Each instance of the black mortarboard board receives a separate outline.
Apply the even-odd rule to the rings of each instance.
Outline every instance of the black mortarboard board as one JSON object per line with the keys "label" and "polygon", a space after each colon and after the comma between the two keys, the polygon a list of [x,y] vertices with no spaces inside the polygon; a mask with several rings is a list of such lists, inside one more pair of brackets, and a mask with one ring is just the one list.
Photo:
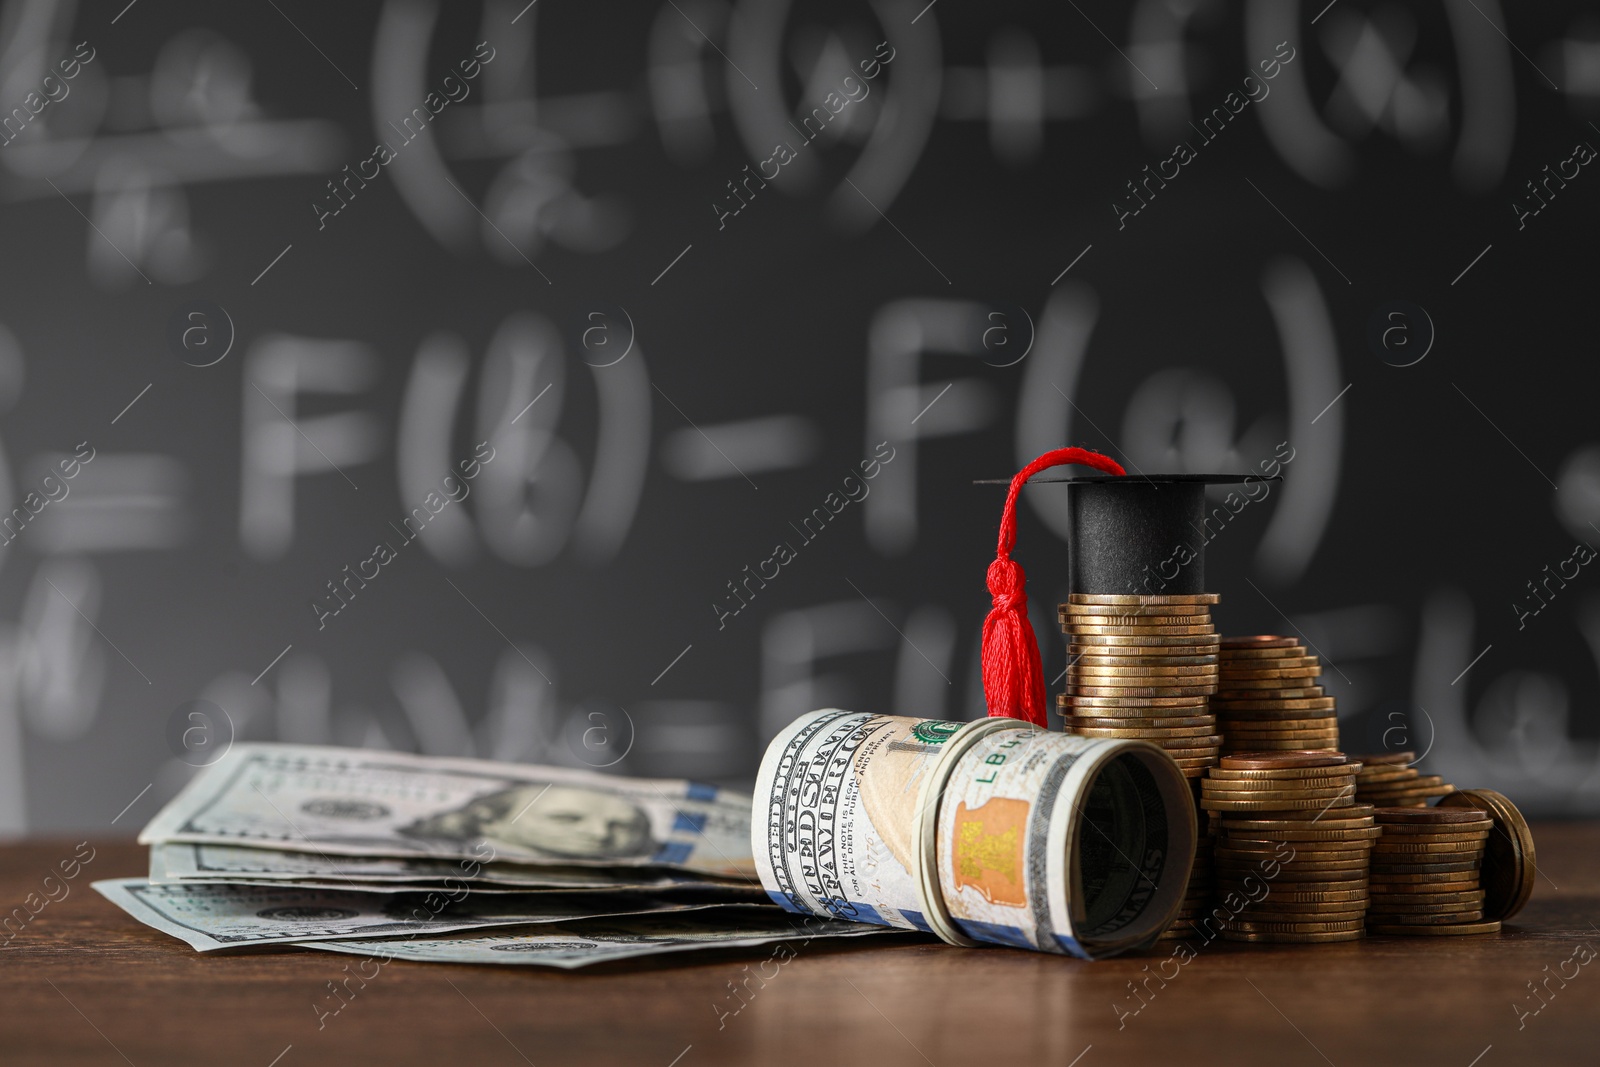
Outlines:
{"label": "black mortarboard board", "polygon": [[[1045,453],[1012,478],[994,482],[1011,485],[1002,519],[996,560],[990,565],[988,583],[995,605],[985,623],[983,672],[990,715],[1009,715],[1044,724],[1043,686],[1031,629],[1026,620],[1022,570],[1009,556],[1015,540],[1015,503],[1022,484],[1064,483],[1068,497],[1068,589],[1073,593],[1140,595],[1188,595],[1205,592],[1204,547],[1214,534],[1207,529],[1205,485],[1244,483],[1247,479],[1276,480],[1263,475],[1130,475],[1108,457],[1082,449],[1068,448]],[[1046,468],[1080,463],[1107,473],[1099,475],[1030,480]]]}
{"label": "black mortarboard board", "polygon": [[[1222,528],[1207,511],[1205,489],[1206,485],[1243,483],[1248,477],[1268,482],[1282,476],[1213,474],[1133,475],[1039,478],[1026,484],[1063,484],[1068,497],[1068,537],[1067,580],[1069,593],[1186,595],[1207,592],[1204,565],[1204,546]],[[1230,519],[1234,513],[1223,507],[1223,513]]]}

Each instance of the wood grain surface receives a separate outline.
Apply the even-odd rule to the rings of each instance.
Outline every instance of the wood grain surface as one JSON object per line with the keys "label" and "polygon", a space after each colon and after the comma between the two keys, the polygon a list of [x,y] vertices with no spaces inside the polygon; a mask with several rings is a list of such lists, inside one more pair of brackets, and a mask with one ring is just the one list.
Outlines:
{"label": "wood grain surface", "polygon": [[[392,962],[319,1027],[319,1008],[333,1003],[326,984],[342,976],[346,958],[295,949],[206,957],[118,912],[89,888],[90,880],[143,873],[145,850],[125,843],[99,843],[65,896],[0,935],[0,1063],[179,1065],[436,1064],[481,1066],[593,1064],[699,1067],[710,1064],[1012,1065],[1016,1064],[1321,1065],[1416,1064],[1470,1067],[1595,1063],[1600,1052],[1600,966],[1583,964],[1600,945],[1600,823],[1536,826],[1542,873],[1531,904],[1498,937],[1373,939],[1358,943],[1300,947],[1191,942],[1195,956],[1179,967],[1170,946],[1097,964],[1006,949],[965,950],[922,941],[874,947],[807,947],[781,966],[765,948],[681,957],[644,965],[620,963],[577,973]],[[77,844],[52,840],[0,847],[0,913],[20,907]]]}

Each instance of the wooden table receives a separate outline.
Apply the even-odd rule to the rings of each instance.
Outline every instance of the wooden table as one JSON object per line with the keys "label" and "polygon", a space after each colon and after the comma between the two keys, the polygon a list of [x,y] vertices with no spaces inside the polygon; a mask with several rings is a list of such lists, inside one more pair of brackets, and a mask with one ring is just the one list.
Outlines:
{"label": "wooden table", "polygon": [[[812,944],[780,967],[766,949],[717,953],[642,965],[620,963],[578,973],[392,962],[319,1030],[317,1005],[331,1004],[326,983],[343,975],[344,957],[296,950],[206,957],[122,914],[89,889],[89,880],[143,873],[144,849],[104,842],[59,902],[49,903],[0,949],[0,1064],[269,1065],[418,1063],[486,1067],[497,1065],[633,1064],[661,1067],[721,1064],[1013,1065],[1018,1064],[1320,1065],[1417,1064],[1469,1067],[1595,1063],[1600,1055],[1600,964],[1579,965],[1600,947],[1600,824],[1548,824],[1535,827],[1543,875],[1530,905],[1500,937],[1394,939],[1320,946],[1204,945],[1180,968],[1167,948],[1094,964],[1006,949],[968,950],[927,943],[835,948]],[[39,842],[0,848],[0,911],[17,907],[74,848],[73,843]],[[1164,969],[1172,980],[1148,979],[1142,1003],[1128,984]],[[1549,989],[1538,1014],[1518,1015],[1539,1007],[1528,983]],[[764,971],[770,979],[749,978],[742,1003],[729,986]]]}

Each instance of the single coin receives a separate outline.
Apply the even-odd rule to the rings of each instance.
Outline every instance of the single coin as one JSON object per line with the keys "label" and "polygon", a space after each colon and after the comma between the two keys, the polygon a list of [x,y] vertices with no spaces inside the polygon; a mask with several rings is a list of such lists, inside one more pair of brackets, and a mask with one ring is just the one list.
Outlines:
{"label": "single coin", "polygon": [[1321,739],[1313,738],[1292,738],[1278,739],[1260,738],[1244,739],[1230,738],[1224,728],[1223,733],[1231,754],[1253,749],[1258,752],[1270,750],[1285,751],[1299,751],[1316,750],[1337,751],[1337,738],[1332,736]]}
{"label": "single coin", "polygon": [[1220,595],[1212,593],[1161,595],[1149,594],[1106,594],[1074,593],[1069,595],[1069,604],[1153,605],[1198,604],[1213,605],[1219,602]]}
{"label": "single coin", "polygon": [[1404,825],[1414,825],[1419,824],[1434,825],[1442,822],[1494,822],[1489,815],[1474,808],[1425,808],[1420,810],[1412,808],[1378,808],[1378,822],[1397,822]]}
{"label": "single coin", "polygon": [[1469,923],[1423,925],[1411,924],[1410,925],[1373,923],[1368,926],[1368,933],[1395,936],[1467,936],[1481,934],[1492,934],[1501,932],[1502,925],[1500,920]]}
{"label": "single coin", "polygon": [[1249,933],[1225,928],[1222,933],[1223,939],[1231,941],[1279,944],[1331,943],[1363,940],[1366,935],[1366,929],[1361,929],[1339,933],[1309,933],[1291,934]]}
{"label": "single coin", "polygon": [[1271,666],[1257,666],[1254,662],[1245,661],[1245,666],[1236,661],[1231,661],[1221,664],[1221,669],[1225,676],[1245,680],[1268,680],[1287,676],[1294,677],[1304,676],[1308,672],[1313,676],[1321,673],[1318,658],[1314,656],[1286,658],[1270,661]]}
{"label": "single coin", "polygon": [[1082,676],[1101,677],[1193,677],[1211,680],[1217,679],[1219,673],[1214,665],[1162,666],[1104,666],[1080,661],[1069,665],[1070,672]]}
{"label": "single coin", "polygon": [[1238,710],[1332,710],[1336,707],[1335,697],[1315,697],[1313,698],[1287,698],[1280,700],[1240,700],[1214,701],[1218,709]]}
{"label": "single coin", "polygon": [[1483,857],[1482,882],[1488,893],[1485,906],[1486,915],[1494,919],[1508,918],[1518,912],[1531,896],[1537,876],[1537,859],[1531,828],[1515,805],[1501,793],[1487,789],[1461,790],[1438,801],[1440,807],[1474,808],[1488,812],[1494,820],[1494,830],[1488,839]]}
{"label": "single coin", "polygon": [[1336,786],[1325,788],[1267,789],[1257,787],[1253,784],[1247,784],[1242,788],[1224,788],[1224,785],[1238,785],[1238,783],[1225,783],[1209,779],[1203,786],[1202,796],[1225,800],[1290,800],[1294,799],[1321,800],[1336,798],[1354,798],[1353,786]]}
{"label": "single coin", "polygon": [[1223,833],[1231,840],[1245,837],[1292,843],[1296,846],[1370,840],[1376,840],[1382,831],[1377,827],[1355,827],[1344,829],[1237,829],[1231,826],[1224,828]]}
{"label": "single coin", "polygon": [[1405,834],[1394,833],[1385,827],[1385,845],[1392,843],[1397,848],[1414,845],[1445,844],[1463,844],[1487,840],[1489,830],[1463,830],[1459,832],[1443,829],[1433,832],[1417,832]]}
{"label": "single coin", "polygon": [[1269,899],[1283,903],[1304,904],[1320,904],[1354,902],[1365,902],[1368,898],[1368,893],[1363,890],[1323,891],[1282,891],[1271,889]]}
{"label": "single coin", "polygon": [[1218,718],[1225,718],[1232,723],[1284,723],[1298,720],[1304,725],[1308,723],[1334,723],[1334,713],[1327,709],[1288,707],[1278,709],[1260,710],[1242,712],[1231,707],[1228,709],[1218,709]]}
{"label": "single coin", "polygon": [[1070,680],[1064,691],[1067,696],[1078,696],[1116,698],[1130,697],[1153,698],[1201,697],[1211,693],[1212,689],[1209,685],[1190,686],[1166,685],[1098,685],[1082,684],[1080,680]]}
{"label": "single coin", "polygon": [[1412,914],[1425,912],[1456,911],[1472,908],[1481,908],[1484,898],[1482,890],[1448,893],[1417,894],[1407,893],[1385,893],[1374,887],[1372,891],[1375,898],[1381,898],[1383,910],[1397,914]]}
{"label": "single coin", "polygon": [[1352,779],[1359,770],[1360,764],[1345,764],[1336,766],[1310,766],[1263,769],[1247,769],[1219,767],[1213,777],[1220,779],[1235,780],[1287,780],[1325,777],[1347,779]]}
{"label": "single coin", "polygon": [[1209,708],[1205,696],[1195,695],[1178,697],[1174,696],[1158,697],[1133,696],[1113,697],[1083,696],[1063,693],[1057,696],[1058,705],[1070,705],[1120,707],[1170,707],[1174,708],[1193,707]]}
{"label": "single coin", "polygon": [[1069,644],[1069,651],[1075,654],[1074,665],[1110,667],[1151,667],[1192,666],[1215,667],[1217,660],[1215,654],[1152,655],[1148,654],[1110,655],[1079,649],[1074,650]]}
{"label": "single coin", "polygon": [[1342,752],[1300,751],[1296,752],[1273,752],[1239,753],[1224,758],[1220,767],[1230,770],[1274,770],[1345,765],[1349,762]]}
{"label": "single coin", "polygon": [[1086,649],[1099,648],[1102,652],[1111,649],[1144,648],[1160,648],[1168,651],[1159,654],[1176,654],[1169,650],[1176,648],[1199,650],[1215,649],[1216,635],[1195,634],[1191,635],[1118,635],[1073,633],[1070,639],[1071,646]]}
{"label": "single coin", "polygon": [[1071,612],[1062,617],[1063,627],[1106,626],[1140,627],[1153,626],[1212,626],[1210,613],[1186,614],[1150,615],[1138,612],[1119,613],[1113,609],[1102,609],[1097,613]]}
{"label": "single coin", "polygon": [[1373,883],[1392,887],[1397,891],[1423,891],[1424,887],[1476,886],[1479,881],[1476,871],[1472,871],[1420,874],[1401,874],[1385,871],[1369,872]]}
{"label": "single coin", "polygon": [[[1386,854],[1375,857],[1372,870],[1375,875],[1400,876],[1443,874],[1471,874],[1476,876],[1480,867],[1479,861],[1469,859],[1454,863],[1432,863],[1432,857],[1423,852],[1409,856],[1394,856]],[[1398,863],[1393,860],[1410,859],[1416,862]]]}
{"label": "single coin", "polygon": [[1297,658],[1306,654],[1307,650],[1302,647],[1286,647],[1273,649],[1226,649],[1221,652],[1229,661],[1242,662],[1258,662],[1289,658]]}
{"label": "single coin", "polygon": [[1372,818],[1329,818],[1313,820],[1298,819],[1256,818],[1233,816],[1218,816],[1219,832],[1250,832],[1256,830],[1287,833],[1316,832],[1328,831],[1337,832],[1356,829],[1375,829]]}
{"label": "single coin", "polygon": [[[1380,814],[1377,822],[1384,827],[1386,833],[1399,842],[1419,838],[1426,838],[1440,833],[1453,834],[1487,832],[1493,827],[1490,820],[1439,823],[1429,822],[1410,825],[1399,823]],[[1436,810],[1431,808],[1411,809],[1379,808],[1380,812],[1414,811],[1420,814]]]}
{"label": "single coin", "polygon": [[1217,698],[1227,701],[1252,701],[1260,699],[1285,700],[1293,700],[1320,698],[1325,697],[1325,691],[1321,686],[1307,685],[1294,688],[1287,688],[1279,686],[1252,689],[1239,687],[1234,683],[1227,682],[1224,678],[1215,688]]}
{"label": "single coin", "polygon": [[1332,791],[1333,795],[1353,795],[1353,785],[1345,778],[1336,777],[1289,779],[1249,779],[1245,780],[1217,778],[1213,774],[1204,785],[1204,792],[1221,796],[1237,796],[1242,797],[1256,795],[1262,791],[1292,795],[1305,795],[1304,791]]}
{"label": "single coin", "polygon": [[1407,750],[1403,751],[1387,752],[1354,756],[1352,758],[1358,759],[1366,765],[1371,766],[1398,764],[1409,766],[1415,763],[1417,758],[1414,751]]}
{"label": "single coin", "polygon": [[1125,637],[1186,637],[1213,634],[1217,631],[1210,625],[1182,625],[1140,626],[1084,624],[1072,623],[1064,631],[1078,638],[1094,636]]}
{"label": "single coin", "polygon": [[1234,922],[1245,922],[1256,924],[1304,923],[1308,922],[1337,923],[1365,922],[1366,906],[1364,902],[1359,904],[1330,907],[1326,905],[1304,908],[1271,906],[1249,907],[1239,912]]}
{"label": "single coin", "polygon": [[1482,908],[1433,913],[1406,913],[1382,912],[1375,910],[1369,911],[1369,920],[1383,924],[1406,925],[1417,924],[1422,925],[1475,922],[1483,920]]}
{"label": "single coin", "polygon": [[1338,728],[1334,726],[1295,727],[1282,725],[1270,728],[1242,729],[1238,723],[1223,723],[1230,739],[1241,745],[1252,740],[1275,742],[1300,738],[1316,741],[1337,737]]}
{"label": "single coin", "polygon": [[1297,638],[1272,635],[1251,635],[1247,636],[1227,636],[1223,638],[1223,646],[1230,649],[1274,649],[1299,647],[1300,642]]}
{"label": "single coin", "polygon": [[1190,665],[1204,662],[1203,657],[1209,654],[1207,646],[1190,644],[1185,645],[1087,644],[1069,640],[1067,651],[1070,660],[1075,662],[1081,660],[1088,662],[1091,656],[1102,663],[1113,658],[1157,665]]}
{"label": "single coin", "polygon": [[1094,728],[1170,728],[1201,727],[1205,733],[1215,733],[1215,719],[1209,715],[1137,717],[1133,716],[1095,716],[1080,714],[1072,714],[1063,718],[1072,725]]}
{"label": "single coin", "polygon": [[[1092,727],[1069,722],[1066,726],[1067,731],[1079,736],[1154,740],[1159,739],[1195,738],[1211,736],[1209,727],[1143,728],[1113,727]],[[1217,748],[1216,744],[1204,747]]]}
{"label": "single coin", "polygon": [[1359,920],[1346,920],[1335,922],[1322,922],[1310,921],[1302,923],[1281,923],[1265,922],[1259,923],[1240,920],[1228,922],[1228,927],[1242,932],[1263,933],[1308,933],[1341,932],[1362,928]]}
{"label": "single coin", "polygon": [[1289,798],[1258,797],[1252,798],[1242,798],[1229,795],[1202,794],[1198,805],[1208,811],[1225,812],[1269,812],[1285,810],[1319,810],[1349,802],[1349,797],[1341,795],[1331,798],[1303,798],[1296,796]]}

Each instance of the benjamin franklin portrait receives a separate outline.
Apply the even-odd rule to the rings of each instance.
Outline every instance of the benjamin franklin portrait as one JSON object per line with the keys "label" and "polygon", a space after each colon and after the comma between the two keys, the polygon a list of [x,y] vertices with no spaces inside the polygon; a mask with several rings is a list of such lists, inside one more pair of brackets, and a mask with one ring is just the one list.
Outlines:
{"label": "benjamin franklin portrait", "polygon": [[570,859],[647,858],[657,850],[646,812],[623,797],[578,786],[523,784],[473,798],[460,808],[416,820],[398,831],[410,837],[468,842],[480,839]]}

